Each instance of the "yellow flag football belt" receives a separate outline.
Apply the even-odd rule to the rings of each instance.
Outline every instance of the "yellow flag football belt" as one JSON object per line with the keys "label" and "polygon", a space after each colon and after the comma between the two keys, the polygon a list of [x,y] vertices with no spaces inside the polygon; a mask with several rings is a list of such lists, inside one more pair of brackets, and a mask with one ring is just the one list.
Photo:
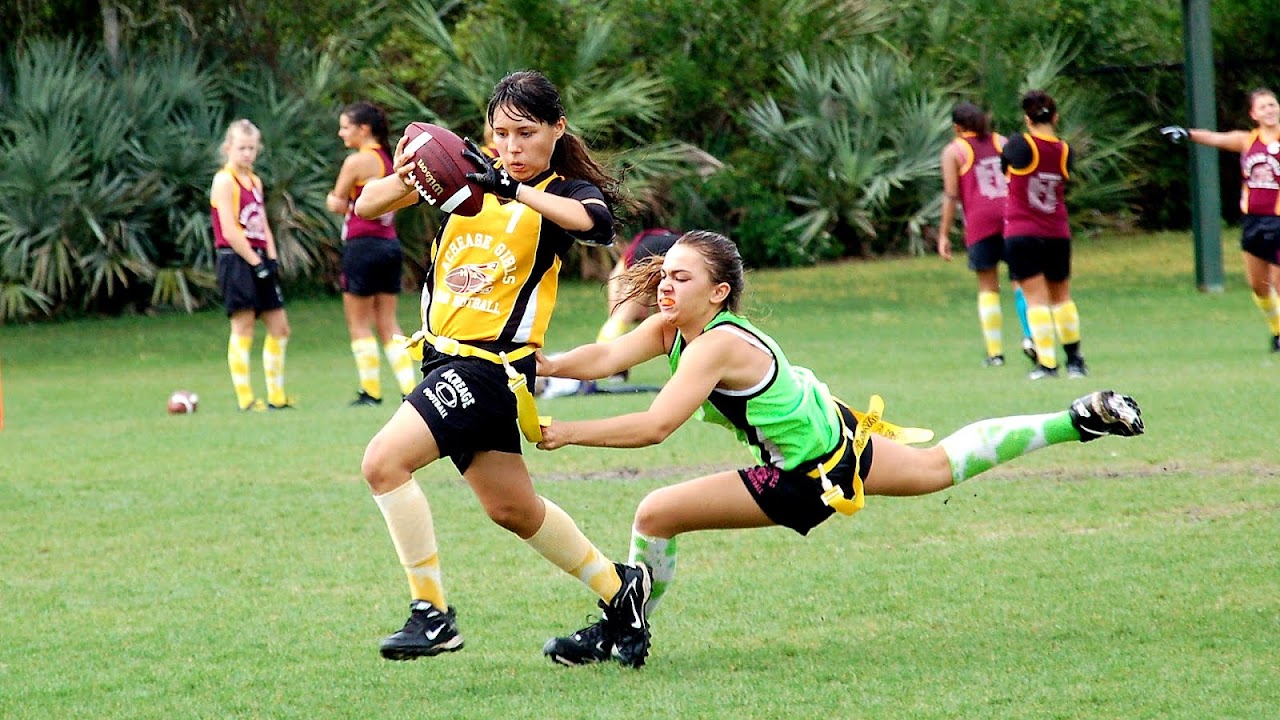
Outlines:
{"label": "yellow flag football belt", "polygon": [[[822,488],[821,497],[824,503],[845,516],[852,515],[865,506],[864,485],[859,472],[861,455],[873,433],[906,444],[926,442],[933,438],[934,434],[930,429],[897,426],[882,419],[884,403],[880,395],[873,395],[870,399],[868,411],[864,413],[850,409],[857,422],[853,429],[847,426],[841,413],[841,431],[844,438],[829,458],[807,473],[809,477],[820,479]],[[841,488],[830,481],[827,474],[839,464],[849,446],[854,450],[854,465],[852,483],[854,498],[846,497]]]}
{"label": "yellow flag football belt", "polygon": [[542,440],[541,424],[534,398],[529,388],[526,376],[514,369],[512,363],[533,354],[535,347],[527,345],[509,353],[503,352],[496,353],[446,337],[436,335],[423,328],[409,338],[399,335],[393,336],[394,341],[403,343],[412,358],[420,363],[423,359],[425,347],[429,345],[442,354],[457,357],[476,357],[503,366],[508,378],[508,387],[516,398],[519,427],[527,440],[536,444]]}

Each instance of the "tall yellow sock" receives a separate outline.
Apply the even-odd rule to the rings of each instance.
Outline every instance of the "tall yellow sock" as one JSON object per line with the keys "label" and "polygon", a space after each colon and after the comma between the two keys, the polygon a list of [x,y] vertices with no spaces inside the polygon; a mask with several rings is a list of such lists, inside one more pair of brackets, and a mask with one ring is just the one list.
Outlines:
{"label": "tall yellow sock", "polygon": [[377,341],[373,336],[351,340],[350,347],[355,360],[361,390],[373,398],[381,399],[382,395],[380,376],[380,362]]}
{"label": "tall yellow sock", "polygon": [[267,389],[268,403],[279,407],[288,404],[284,388],[285,366],[285,353],[288,341],[287,337],[279,337],[268,335],[264,342],[262,358]]}
{"label": "tall yellow sock", "polygon": [[252,335],[246,336],[237,335],[233,333],[229,338],[227,354],[228,364],[238,405],[242,409],[247,409],[253,404],[254,398],[251,383],[250,356],[253,339]]}
{"label": "tall yellow sock", "polygon": [[988,357],[994,357],[1002,354],[1002,311],[998,292],[986,291],[979,291],[978,296],[978,309],[979,317]]}
{"label": "tall yellow sock", "polygon": [[569,515],[550,500],[542,497],[546,510],[543,526],[525,542],[534,550],[561,569],[576,577],[594,591],[606,602],[610,602],[621,588],[621,581],[612,561],[601,553],[583,534]]}
{"label": "tall yellow sock", "polygon": [[1253,301],[1258,308],[1263,312],[1266,317],[1268,324],[1273,335],[1280,335],[1280,298],[1278,298],[1276,293],[1273,289],[1268,295],[1264,297],[1256,294],[1252,294]]}
{"label": "tall yellow sock", "polygon": [[383,344],[383,350],[396,378],[401,394],[406,396],[412,392],[417,383],[413,361],[407,350],[402,343],[393,341]]}
{"label": "tall yellow sock", "polygon": [[1051,307],[1051,311],[1056,331],[1063,345],[1069,345],[1080,342],[1081,337],[1079,316],[1077,307],[1074,301],[1068,300],[1067,302]]}
{"label": "tall yellow sock", "polygon": [[631,323],[619,317],[610,317],[601,327],[598,333],[596,341],[598,343],[608,342],[618,338],[630,331],[631,327]]}
{"label": "tall yellow sock", "polygon": [[408,482],[385,494],[375,495],[374,499],[382,513],[409,583],[412,600],[427,600],[443,611],[448,608],[443,588],[438,550],[430,507],[417,482],[411,478]]}
{"label": "tall yellow sock", "polygon": [[1028,306],[1027,317],[1039,362],[1043,366],[1051,369],[1057,367],[1053,317],[1048,305]]}

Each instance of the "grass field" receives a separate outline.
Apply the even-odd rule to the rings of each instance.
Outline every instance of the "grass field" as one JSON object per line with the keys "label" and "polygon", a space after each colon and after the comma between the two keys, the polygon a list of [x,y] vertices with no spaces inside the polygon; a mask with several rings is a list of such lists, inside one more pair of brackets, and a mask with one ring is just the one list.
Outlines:
{"label": "grass field", "polygon": [[[347,408],[356,379],[337,298],[292,303],[287,382],[300,407],[289,413],[236,413],[225,364],[226,320],[219,312],[0,327],[4,414],[0,448],[0,718],[1269,718],[1280,710],[1280,357],[1267,353],[1267,331],[1242,282],[1234,238],[1227,240],[1228,290],[1215,296],[1195,291],[1189,238],[1160,235],[1077,241],[1076,287],[1091,378],[1030,383],[1012,341],[1006,368],[982,369],[972,273],[935,257],[753,273],[746,305],[760,326],[856,406],[874,391],[886,397],[887,418],[948,433],[977,417],[1057,410],[1088,390],[1110,386],[1136,396],[1146,411],[1147,436],[1049,448],[943,493],[916,499],[873,499],[855,519],[833,518],[805,539],[781,529],[684,537],[679,575],[654,620],[654,648],[646,669],[554,667],[539,654],[544,639],[580,626],[595,604],[588,591],[490,522],[446,461],[418,474],[435,512],[447,587],[467,643],[460,653],[407,664],[380,660],[376,643],[405,620],[408,591],[381,518],[359,475],[360,453],[393,408]],[[657,447],[640,450],[527,450],[539,490],[570,512],[603,550],[624,557],[632,510],[648,490],[703,472],[748,464],[748,454],[724,431],[694,424]],[[558,349],[592,339],[603,312],[603,290],[593,283],[566,287],[548,345]],[[564,417],[600,416],[641,407],[649,398],[596,396],[544,401],[542,411]],[[182,387],[201,393],[199,413],[170,417],[163,408],[169,391]],[[661,383],[665,369],[650,362],[633,379]],[[1017,339],[1011,300],[1006,293],[1006,338]],[[412,328],[416,301],[405,295],[402,318]],[[261,388],[258,329],[253,378]]]}

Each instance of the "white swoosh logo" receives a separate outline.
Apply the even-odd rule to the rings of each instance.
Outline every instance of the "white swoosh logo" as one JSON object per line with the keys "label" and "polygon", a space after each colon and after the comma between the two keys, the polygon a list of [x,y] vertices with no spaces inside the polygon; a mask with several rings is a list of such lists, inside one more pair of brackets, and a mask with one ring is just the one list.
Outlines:
{"label": "white swoosh logo", "polygon": [[444,628],[443,625],[432,630],[426,631],[423,633],[428,640],[433,641],[440,635]]}
{"label": "white swoosh logo", "polygon": [[633,615],[633,619],[631,626],[636,629],[640,629],[643,627],[641,615],[633,594],[630,593],[634,588],[637,580],[633,579],[624,592],[627,592],[630,602]]}

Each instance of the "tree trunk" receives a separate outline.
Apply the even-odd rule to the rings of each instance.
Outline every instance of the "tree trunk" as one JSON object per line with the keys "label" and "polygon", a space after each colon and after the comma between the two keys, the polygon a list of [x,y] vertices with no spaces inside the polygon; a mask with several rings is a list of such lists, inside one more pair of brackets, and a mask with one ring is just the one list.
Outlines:
{"label": "tree trunk", "polygon": [[101,0],[101,11],[103,23],[103,47],[113,68],[119,69],[120,64],[120,27],[119,8],[116,0]]}

